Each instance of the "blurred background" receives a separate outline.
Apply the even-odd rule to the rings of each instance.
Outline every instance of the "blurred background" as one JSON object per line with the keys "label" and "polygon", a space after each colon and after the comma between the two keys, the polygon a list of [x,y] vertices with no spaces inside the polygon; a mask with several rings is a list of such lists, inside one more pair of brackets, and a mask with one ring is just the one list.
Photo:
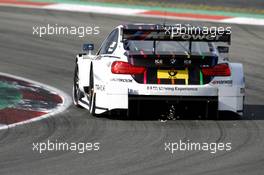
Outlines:
{"label": "blurred background", "polygon": [[135,5],[139,5],[155,7],[156,6],[170,8],[187,8],[191,9],[210,10],[217,10],[226,11],[250,13],[264,14],[264,1],[262,0],[231,0],[233,1],[227,0],[175,0],[161,0],[163,1],[157,0],[81,0],[79,1],[88,2],[96,2],[113,3],[118,4],[116,3]]}

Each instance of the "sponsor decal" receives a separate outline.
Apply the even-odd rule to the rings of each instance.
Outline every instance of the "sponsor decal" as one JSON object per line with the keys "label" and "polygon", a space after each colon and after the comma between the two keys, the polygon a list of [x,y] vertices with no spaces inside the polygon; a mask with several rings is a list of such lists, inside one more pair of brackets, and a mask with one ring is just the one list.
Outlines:
{"label": "sponsor decal", "polygon": [[128,92],[130,94],[139,94],[139,91],[137,90],[129,89]]}
{"label": "sponsor decal", "polygon": [[174,64],[178,61],[174,58],[172,58],[171,60],[170,58],[170,63],[173,64]]}
{"label": "sponsor decal", "polygon": [[184,60],[184,65],[191,65],[192,61],[192,60],[189,59],[187,60],[188,59]]}
{"label": "sponsor decal", "polygon": [[172,87],[156,86],[147,86],[147,90],[154,91],[172,91],[170,92],[179,91],[198,91],[198,88],[192,87]]}
{"label": "sponsor decal", "polygon": [[175,91],[198,91],[198,88],[190,87],[191,88],[187,87],[189,88],[183,87],[175,87]]}
{"label": "sponsor decal", "polygon": [[163,64],[163,60],[161,59],[155,59],[155,64],[158,65],[162,65]]}
{"label": "sponsor decal", "polygon": [[123,82],[130,83],[132,82],[132,79],[124,79],[118,78],[114,78],[109,81]]}
{"label": "sponsor decal", "polygon": [[223,84],[228,85],[232,85],[233,81],[232,83],[232,80],[216,80],[211,82],[213,83],[211,84],[216,85],[225,85]]}
{"label": "sponsor decal", "polygon": [[105,91],[105,85],[103,85],[95,84],[95,89],[99,91]]}

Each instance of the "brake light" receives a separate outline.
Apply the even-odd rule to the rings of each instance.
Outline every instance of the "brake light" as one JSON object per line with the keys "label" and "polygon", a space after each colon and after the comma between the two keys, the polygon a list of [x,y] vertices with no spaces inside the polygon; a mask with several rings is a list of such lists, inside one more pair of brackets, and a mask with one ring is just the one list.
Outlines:
{"label": "brake light", "polygon": [[230,76],[231,74],[230,68],[229,68],[228,64],[218,64],[212,67],[206,67],[202,68],[202,72],[204,76]]}
{"label": "brake light", "polygon": [[145,67],[139,66],[133,66],[132,64],[125,62],[119,61],[115,61],[114,63],[113,61],[111,68],[111,72],[115,74],[141,74],[145,72],[146,71]]}

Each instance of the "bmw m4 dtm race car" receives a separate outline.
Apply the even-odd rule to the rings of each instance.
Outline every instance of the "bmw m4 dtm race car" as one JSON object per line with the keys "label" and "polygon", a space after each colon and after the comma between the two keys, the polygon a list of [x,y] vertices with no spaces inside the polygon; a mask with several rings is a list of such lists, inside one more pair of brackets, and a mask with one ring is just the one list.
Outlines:
{"label": "bmw m4 dtm race car", "polygon": [[74,76],[73,93],[73,100],[75,105],[89,110],[91,114],[100,114],[114,110],[126,110],[128,115],[132,116],[140,114],[140,109],[150,107],[150,111],[158,112],[162,106],[176,105],[176,112],[185,109],[194,112],[198,109],[206,116],[211,115],[217,116],[218,111],[231,111],[240,115],[243,115],[244,91],[245,85],[243,67],[241,63],[230,63],[227,54],[228,50],[228,46],[216,46],[215,44],[223,43],[230,44],[231,40],[231,32],[225,31],[212,33],[200,32],[204,29],[197,28],[191,34],[184,32],[174,32],[175,25],[139,24],[118,25],[108,36],[103,42],[100,48],[96,54],[91,54],[95,46],[91,43],[83,44],[83,49],[86,53],[77,54]]}

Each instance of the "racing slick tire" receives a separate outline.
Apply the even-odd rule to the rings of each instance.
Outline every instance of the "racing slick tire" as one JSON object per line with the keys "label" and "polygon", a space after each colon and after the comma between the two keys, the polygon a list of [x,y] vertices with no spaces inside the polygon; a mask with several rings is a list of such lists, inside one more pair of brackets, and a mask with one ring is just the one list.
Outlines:
{"label": "racing slick tire", "polygon": [[91,115],[95,115],[95,100],[96,94],[94,92],[94,80],[93,71],[93,67],[91,67],[89,84],[88,98],[89,100],[89,111]]}
{"label": "racing slick tire", "polygon": [[75,106],[79,108],[83,108],[79,103],[79,101],[82,97],[83,95],[79,88],[79,81],[78,70],[78,66],[76,63],[74,73],[74,81],[72,91],[73,102]]}

